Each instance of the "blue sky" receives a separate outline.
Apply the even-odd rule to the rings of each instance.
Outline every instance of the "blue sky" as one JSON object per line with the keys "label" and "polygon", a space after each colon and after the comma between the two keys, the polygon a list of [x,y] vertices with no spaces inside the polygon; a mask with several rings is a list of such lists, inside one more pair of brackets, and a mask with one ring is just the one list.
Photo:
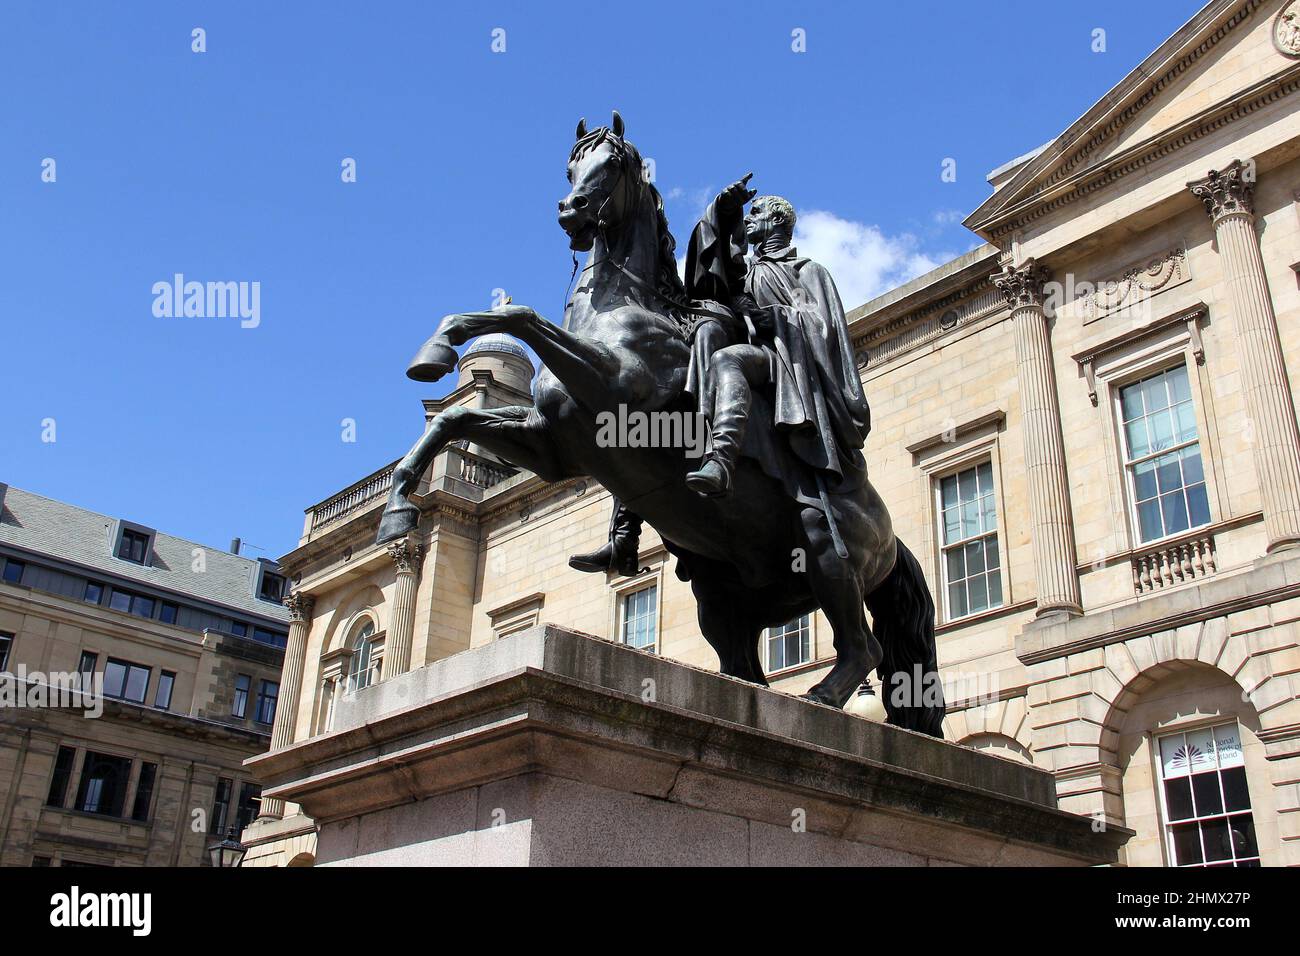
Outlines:
{"label": "blue sky", "polygon": [[[420,400],[446,391],[404,379],[405,364],[444,313],[488,306],[496,287],[556,319],[571,263],[554,215],[576,119],[607,125],[611,107],[622,111],[629,138],[653,161],[680,249],[709,195],[749,170],[760,190],[787,195],[806,218],[800,249],[827,261],[850,307],[978,243],[959,221],[989,194],[986,172],[1056,136],[1198,9],[1198,2],[704,3],[605,4],[499,3],[37,2],[6,0],[0,17],[0,282],[3,298],[0,481],[219,547],[236,535],[275,558],[296,546],[304,508],[404,453],[422,427]],[[260,282],[260,325],[244,329],[237,318],[155,317],[152,286],[180,272],[189,280]],[[356,159],[357,182],[340,181],[343,158]],[[206,53],[191,52],[193,28],[206,30]],[[792,30],[805,30],[806,53],[792,52]],[[491,51],[493,29],[505,29],[505,53]],[[1092,52],[1094,29],[1105,30],[1105,53]],[[55,159],[55,182],[42,182],[44,159]],[[956,160],[956,182],[940,178],[947,158]],[[343,441],[343,419],[355,420],[355,442]]]}

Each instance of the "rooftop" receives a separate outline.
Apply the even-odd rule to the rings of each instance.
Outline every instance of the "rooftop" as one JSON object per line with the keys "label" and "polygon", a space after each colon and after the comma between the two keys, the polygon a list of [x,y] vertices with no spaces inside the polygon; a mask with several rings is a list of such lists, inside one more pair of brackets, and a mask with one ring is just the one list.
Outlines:
{"label": "rooftop", "polygon": [[[60,562],[99,572],[108,577],[132,581],[273,621],[288,622],[288,613],[284,606],[257,598],[255,590],[260,566],[278,567],[273,562],[259,561],[150,529],[152,540],[146,565],[118,558],[115,547],[120,527],[141,528],[135,524],[0,483],[0,547],[50,557]],[[203,572],[192,570],[198,551],[203,552]]]}

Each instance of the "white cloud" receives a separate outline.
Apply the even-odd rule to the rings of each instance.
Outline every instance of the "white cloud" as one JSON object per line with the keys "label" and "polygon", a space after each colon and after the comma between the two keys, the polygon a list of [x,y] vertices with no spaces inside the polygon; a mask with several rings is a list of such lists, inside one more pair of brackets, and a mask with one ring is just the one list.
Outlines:
{"label": "white cloud", "polygon": [[928,254],[920,250],[918,239],[910,233],[886,236],[878,227],[843,219],[827,211],[814,210],[799,213],[794,238],[799,254],[812,259],[829,270],[838,290],[846,312],[891,289],[934,268],[953,257],[946,253]]}

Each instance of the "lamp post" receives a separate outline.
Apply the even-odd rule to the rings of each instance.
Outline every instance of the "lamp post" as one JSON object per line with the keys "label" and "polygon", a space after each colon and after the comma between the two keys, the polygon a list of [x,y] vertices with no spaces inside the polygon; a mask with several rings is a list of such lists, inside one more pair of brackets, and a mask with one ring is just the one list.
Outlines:
{"label": "lamp post", "polygon": [[209,846],[208,850],[212,866],[218,868],[235,868],[239,867],[247,851],[246,847],[237,839],[234,826],[227,829],[226,837],[220,842]]}

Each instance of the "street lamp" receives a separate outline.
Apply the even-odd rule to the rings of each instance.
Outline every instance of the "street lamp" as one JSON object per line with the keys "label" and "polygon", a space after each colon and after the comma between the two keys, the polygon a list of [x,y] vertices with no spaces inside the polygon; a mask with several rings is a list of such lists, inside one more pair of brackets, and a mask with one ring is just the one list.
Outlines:
{"label": "street lamp", "polygon": [[219,868],[234,868],[239,867],[247,851],[246,847],[237,839],[234,826],[228,828],[226,836],[221,842],[211,845],[208,849],[212,866]]}

